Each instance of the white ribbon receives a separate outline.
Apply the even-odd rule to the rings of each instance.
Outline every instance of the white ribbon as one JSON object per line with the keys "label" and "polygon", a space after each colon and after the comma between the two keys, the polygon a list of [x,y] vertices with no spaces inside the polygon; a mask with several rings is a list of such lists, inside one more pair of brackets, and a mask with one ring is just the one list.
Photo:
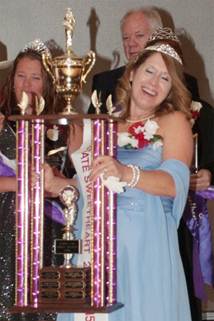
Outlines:
{"label": "white ribbon", "polygon": [[127,183],[123,181],[119,181],[121,180],[119,178],[114,176],[110,176],[105,179],[104,177],[104,173],[103,173],[100,175],[102,183],[112,192],[116,193],[120,193],[124,192],[124,189],[127,185]]}

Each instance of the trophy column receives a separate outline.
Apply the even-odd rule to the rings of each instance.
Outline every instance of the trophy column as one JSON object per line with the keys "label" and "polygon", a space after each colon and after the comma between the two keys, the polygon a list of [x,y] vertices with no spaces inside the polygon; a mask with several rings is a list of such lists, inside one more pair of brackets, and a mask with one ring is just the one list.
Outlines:
{"label": "trophy column", "polygon": [[[40,119],[31,121],[22,119],[17,122],[17,185],[16,208],[16,287],[15,304],[21,307],[30,305],[38,307],[38,296],[39,290],[38,285],[39,275],[39,271],[43,264],[43,215],[44,211],[43,204],[43,171],[41,165],[44,161],[44,121]],[[34,185],[30,184],[31,180],[31,173],[35,173],[37,177],[36,181]],[[31,149],[31,143],[29,136],[33,139],[34,143]]]}
{"label": "trophy column", "polygon": [[[91,305],[97,307],[103,307],[107,305],[111,305],[116,303],[116,285],[117,287],[116,271],[116,195],[105,187],[102,183],[99,177],[93,185],[93,205],[91,210],[92,222],[91,263]],[[116,128],[116,123],[111,119],[107,120],[98,118],[98,119],[93,120],[93,128],[92,143],[93,149],[92,153],[94,158],[104,155],[116,156],[116,141],[117,137]]]}

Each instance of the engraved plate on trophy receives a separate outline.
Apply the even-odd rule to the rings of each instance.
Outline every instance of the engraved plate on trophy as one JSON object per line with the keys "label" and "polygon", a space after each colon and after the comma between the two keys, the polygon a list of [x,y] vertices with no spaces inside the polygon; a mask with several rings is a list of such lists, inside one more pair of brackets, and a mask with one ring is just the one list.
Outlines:
{"label": "engraved plate on trophy", "polygon": [[[65,307],[71,305],[74,303],[82,303],[82,304],[90,302],[90,268],[81,268],[75,267],[65,268],[62,266],[60,267],[44,267],[40,274],[40,287],[39,300],[40,304],[60,304]],[[58,279],[52,278],[56,271],[58,272]]]}
{"label": "engraved plate on trophy", "polygon": [[81,245],[81,240],[69,240],[55,239],[54,244],[54,253],[59,255],[68,254],[77,254],[81,253],[82,246]]}

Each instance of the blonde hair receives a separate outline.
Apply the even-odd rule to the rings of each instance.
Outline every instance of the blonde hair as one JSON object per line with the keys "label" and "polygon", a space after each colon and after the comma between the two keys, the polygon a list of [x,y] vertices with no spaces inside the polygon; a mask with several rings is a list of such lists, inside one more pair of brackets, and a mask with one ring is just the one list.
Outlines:
{"label": "blonde hair", "polygon": [[151,33],[157,29],[162,27],[163,25],[161,17],[159,13],[154,7],[146,6],[147,7],[142,7],[138,9],[133,9],[127,12],[122,18],[120,22],[120,27],[122,31],[122,29],[124,24],[127,18],[131,15],[137,13],[142,13],[148,20],[150,25],[150,29]]}

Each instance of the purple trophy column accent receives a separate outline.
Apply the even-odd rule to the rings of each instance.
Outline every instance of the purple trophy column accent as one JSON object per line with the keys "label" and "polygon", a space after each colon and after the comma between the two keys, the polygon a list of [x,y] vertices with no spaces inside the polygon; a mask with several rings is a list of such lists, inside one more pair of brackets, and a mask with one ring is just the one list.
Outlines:
{"label": "purple trophy column accent", "polygon": [[43,265],[43,239],[44,205],[43,201],[44,195],[43,189],[44,181],[44,171],[42,168],[42,163],[44,163],[44,121],[39,119],[35,119],[31,124],[32,136],[33,145],[32,143],[31,158],[31,174],[36,173],[36,180],[33,186],[31,186],[31,276],[30,281],[31,279],[30,291],[31,303],[34,307],[38,307],[39,289],[39,271]]}
{"label": "purple trophy column accent", "polygon": [[[116,287],[117,285],[116,272],[117,274],[116,265],[116,194],[108,190],[102,183],[100,178],[98,178],[93,185],[92,216],[92,236],[93,234],[91,245],[91,290],[92,306],[97,307],[102,307],[116,303]],[[116,156],[117,134],[117,124],[111,120],[105,120],[97,119],[93,121],[92,150],[93,157],[94,159],[102,155]]]}
{"label": "purple trophy column accent", "polygon": [[[92,222],[93,238],[91,252],[92,252],[91,271],[91,292],[92,306],[97,307],[103,307],[105,304],[105,274],[104,276],[105,268],[104,255],[105,253],[104,230],[105,200],[106,192],[100,178],[97,178],[93,185],[93,197]],[[92,137],[93,153],[93,158],[95,159],[99,156],[104,155],[105,147],[105,120],[97,119],[93,121],[93,133]]]}
{"label": "purple trophy column accent", "polygon": [[16,213],[16,279],[15,298],[17,306],[26,306],[28,303],[28,236],[28,230],[29,224],[28,219],[29,215],[28,194],[28,136],[29,126],[28,121],[22,120],[17,121],[17,174]]}
{"label": "purple trophy column accent", "polygon": [[[107,189],[106,207],[105,230],[106,252],[106,280],[107,294],[106,301],[107,305],[115,304],[117,301],[117,275],[116,258],[117,260],[116,253],[117,249],[116,238],[116,194],[108,190]],[[107,134],[106,154],[111,156],[116,157],[117,135],[117,123],[110,119],[107,125],[108,125],[106,136]]]}

